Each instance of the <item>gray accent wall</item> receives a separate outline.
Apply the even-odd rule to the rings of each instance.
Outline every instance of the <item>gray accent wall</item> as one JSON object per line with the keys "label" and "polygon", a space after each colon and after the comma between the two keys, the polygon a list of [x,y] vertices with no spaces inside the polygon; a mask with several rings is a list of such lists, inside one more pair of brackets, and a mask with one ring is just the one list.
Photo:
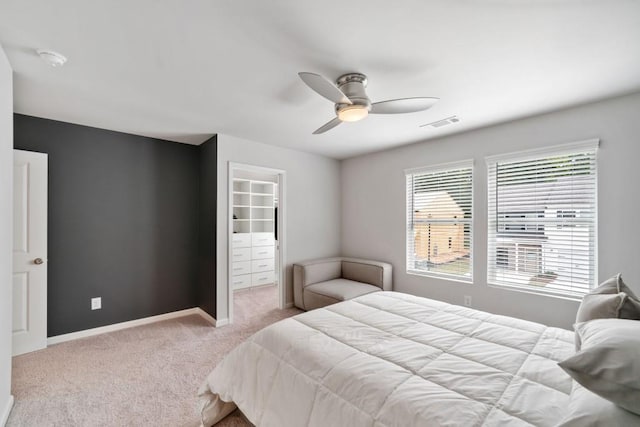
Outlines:
{"label": "gray accent wall", "polygon": [[[199,306],[198,274],[200,211],[200,147],[21,115],[14,115],[14,148],[47,153],[49,158],[48,267],[48,335],[52,336]],[[102,310],[91,311],[90,304],[91,297],[102,297]],[[215,290],[215,277],[211,287]]]}
{"label": "gray accent wall", "polygon": [[200,308],[212,316],[216,316],[216,228],[217,178],[216,169],[217,155],[217,136],[214,136],[199,146],[200,176],[200,204],[199,217],[200,221],[199,240],[199,253],[198,304]]}

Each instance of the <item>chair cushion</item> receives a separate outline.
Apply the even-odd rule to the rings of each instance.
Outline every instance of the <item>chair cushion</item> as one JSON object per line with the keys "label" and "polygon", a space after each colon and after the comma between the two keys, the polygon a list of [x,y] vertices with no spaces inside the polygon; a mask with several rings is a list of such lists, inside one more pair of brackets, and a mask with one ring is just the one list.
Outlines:
{"label": "chair cushion", "polygon": [[334,258],[332,259],[328,259],[312,261],[302,264],[304,273],[303,277],[302,286],[305,287],[312,284],[324,282],[330,280],[341,278],[342,264],[342,260],[339,258]]}
{"label": "chair cushion", "polygon": [[304,288],[304,302],[306,310],[322,307],[330,304],[339,302],[381,290],[379,287],[368,284],[341,278],[311,285]]}

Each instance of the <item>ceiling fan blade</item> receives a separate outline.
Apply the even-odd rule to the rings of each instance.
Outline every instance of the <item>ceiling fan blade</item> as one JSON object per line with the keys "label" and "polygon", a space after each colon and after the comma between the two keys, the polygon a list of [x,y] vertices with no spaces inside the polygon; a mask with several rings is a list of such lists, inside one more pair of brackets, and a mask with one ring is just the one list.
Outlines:
{"label": "ceiling fan blade", "polygon": [[299,72],[298,74],[303,81],[313,90],[327,99],[335,103],[352,104],[352,103],[342,91],[331,82],[329,80],[318,74],[307,72]]}
{"label": "ceiling fan blade", "polygon": [[424,97],[416,97],[414,98],[407,98],[383,101],[374,103],[372,105],[370,113],[375,114],[393,114],[408,113],[426,110],[433,106],[440,98]]}
{"label": "ceiling fan blade", "polygon": [[314,136],[316,134],[321,134],[339,125],[339,124],[343,122],[337,117],[330,121],[313,132]]}

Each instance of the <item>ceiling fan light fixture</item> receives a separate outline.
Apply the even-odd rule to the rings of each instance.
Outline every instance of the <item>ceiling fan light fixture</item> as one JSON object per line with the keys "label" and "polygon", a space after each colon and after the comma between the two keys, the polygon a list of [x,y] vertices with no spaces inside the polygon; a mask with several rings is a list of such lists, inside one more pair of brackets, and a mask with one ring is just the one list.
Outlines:
{"label": "ceiling fan light fixture", "polygon": [[350,122],[355,122],[363,119],[367,117],[369,113],[369,111],[367,107],[363,105],[348,105],[339,109],[337,113],[338,117],[341,121]]}
{"label": "ceiling fan light fixture", "polygon": [[427,110],[437,102],[439,98],[425,97],[418,97],[394,99],[372,103],[366,93],[367,77],[361,73],[347,73],[338,78],[335,83],[316,73],[300,72],[299,76],[306,85],[315,92],[335,104],[335,112],[337,116],[313,132],[314,135],[325,133],[343,122],[356,122],[366,118],[370,114],[397,114],[417,112]]}

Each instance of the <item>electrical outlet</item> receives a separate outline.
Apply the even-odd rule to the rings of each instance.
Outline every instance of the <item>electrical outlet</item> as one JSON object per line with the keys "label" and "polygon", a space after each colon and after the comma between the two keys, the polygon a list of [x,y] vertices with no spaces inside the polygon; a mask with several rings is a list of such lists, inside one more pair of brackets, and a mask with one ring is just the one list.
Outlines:
{"label": "electrical outlet", "polygon": [[465,295],[464,298],[464,305],[468,307],[471,307],[472,305],[472,297],[468,295]]}
{"label": "electrical outlet", "polygon": [[101,297],[91,298],[91,310],[96,310],[101,309]]}

